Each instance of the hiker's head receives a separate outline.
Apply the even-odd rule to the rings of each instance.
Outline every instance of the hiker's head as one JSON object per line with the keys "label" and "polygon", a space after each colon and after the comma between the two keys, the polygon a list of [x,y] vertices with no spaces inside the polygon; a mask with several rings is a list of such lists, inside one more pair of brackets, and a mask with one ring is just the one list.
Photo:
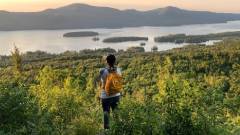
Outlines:
{"label": "hiker's head", "polygon": [[113,67],[116,61],[116,57],[112,54],[111,54],[109,55],[108,55],[106,59],[107,63],[110,67]]}

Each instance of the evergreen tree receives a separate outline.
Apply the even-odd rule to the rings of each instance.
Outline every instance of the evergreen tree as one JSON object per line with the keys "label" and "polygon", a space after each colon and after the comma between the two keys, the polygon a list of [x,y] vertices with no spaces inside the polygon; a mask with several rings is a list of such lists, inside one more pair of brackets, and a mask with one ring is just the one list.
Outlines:
{"label": "evergreen tree", "polygon": [[22,58],[19,48],[17,48],[16,45],[11,53],[13,66],[14,66],[14,71],[18,72],[16,73],[21,73],[22,71]]}

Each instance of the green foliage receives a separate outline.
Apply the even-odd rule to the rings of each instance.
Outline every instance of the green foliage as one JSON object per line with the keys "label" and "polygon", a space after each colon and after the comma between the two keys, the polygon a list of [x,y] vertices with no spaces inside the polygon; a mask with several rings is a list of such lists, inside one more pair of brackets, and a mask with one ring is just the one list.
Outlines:
{"label": "green foliage", "polygon": [[86,106],[87,103],[83,100],[83,95],[82,91],[77,88],[72,77],[68,76],[64,77],[65,75],[64,73],[60,72],[49,67],[44,67],[37,78],[38,83],[37,85],[33,85],[30,89],[31,94],[36,97],[39,104],[39,108],[43,111],[47,111],[51,116],[52,121],[57,131],[62,132],[67,135],[71,128],[72,129],[78,131],[82,133],[88,133],[96,132],[95,128],[99,127],[97,123],[95,127],[90,125],[95,123],[93,119],[87,119],[89,116]]}
{"label": "green foliage", "polygon": [[122,100],[120,105],[119,106],[118,110],[115,111],[113,115],[113,122],[111,130],[110,129],[109,134],[122,135],[139,135],[146,134],[144,135],[153,134],[162,134],[162,127],[163,121],[162,121],[159,113],[160,109],[160,107],[157,103],[153,102],[143,102],[143,103],[136,100],[132,100],[132,98],[128,96],[123,99]]}
{"label": "green foliage", "polygon": [[[212,46],[189,46],[160,53],[156,52],[154,53],[142,52],[142,49],[137,50],[133,49],[134,53],[126,51],[117,53],[114,49],[85,50],[78,52],[67,52],[60,54],[49,54],[42,52],[29,52],[18,56],[23,56],[23,65],[14,67],[21,67],[21,74],[15,74],[8,61],[10,57],[6,56],[3,57],[4,61],[0,61],[0,134],[34,134],[73,135],[77,134],[82,135],[95,135],[102,132],[102,111],[100,103],[96,99],[99,88],[96,87],[96,79],[98,76],[100,68],[105,67],[101,57],[109,53],[115,53],[118,59],[117,64],[122,68],[124,79],[124,87],[120,104],[118,110],[112,114],[111,121],[111,128],[104,134],[147,135],[151,134],[156,135],[198,135],[202,134],[207,135],[235,135],[239,134],[240,116],[240,50],[240,40],[227,40]],[[20,61],[16,59],[16,64]]]}
{"label": "green foliage", "polygon": [[36,107],[32,99],[28,96],[28,92],[26,87],[23,85],[16,82],[10,82],[7,84],[0,84],[0,132],[4,133],[5,134],[23,134],[30,133],[35,124],[33,124],[36,115],[34,114],[35,108]]}
{"label": "green foliage", "polygon": [[14,68],[17,73],[21,73],[22,69],[22,59],[19,49],[15,46],[13,51],[11,52],[12,56],[12,63],[13,61]]}

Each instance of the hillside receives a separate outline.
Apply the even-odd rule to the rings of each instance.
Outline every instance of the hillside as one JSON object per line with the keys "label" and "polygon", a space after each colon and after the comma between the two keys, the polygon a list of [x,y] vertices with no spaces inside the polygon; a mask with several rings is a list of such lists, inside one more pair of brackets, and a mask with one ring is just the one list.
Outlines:
{"label": "hillside", "polygon": [[49,9],[39,12],[14,12],[0,11],[0,31],[17,30],[23,30],[46,29],[77,29],[84,28],[82,29],[93,28],[113,28],[126,27],[149,26],[175,26],[193,24],[223,23],[228,22],[226,21],[240,20],[240,14],[220,13],[216,13],[204,11],[193,11],[181,9],[174,7],[168,7],[162,8],[146,11],[138,11],[133,9],[127,10],[120,10],[112,8],[106,7],[99,7],[83,4],[72,4],[66,6],[54,9]]}
{"label": "hillside", "polygon": [[191,135],[239,135],[240,121],[240,101],[239,97],[240,89],[239,79],[240,73],[240,40],[227,40],[212,46],[193,45],[162,52],[141,52],[124,51],[117,52],[112,49],[84,50],[79,52],[69,51],[59,54],[50,54],[43,52],[30,52],[20,55],[23,62],[19,63],[19,53],[14,52],[14,57],[7,56],[1,57],[0,66],[0,132],[2,134],[51,134],[72,135],[76,134],[95,135],[102,131],[102,114],[101,106],[97,98],[99,90],[95,81],[101,68],[105,67],[105,62],[102,57],[106,54],[111,53],[116,54],[118,61],[118,66],[121,67],[124,79],[124,86],[122,93],[121,103],[115,117],[111,122],[111,129],[104,134],[111,135],[119,135],[126,134],[137,135],[141,134],[146,135],[174,135],[178,134]]}

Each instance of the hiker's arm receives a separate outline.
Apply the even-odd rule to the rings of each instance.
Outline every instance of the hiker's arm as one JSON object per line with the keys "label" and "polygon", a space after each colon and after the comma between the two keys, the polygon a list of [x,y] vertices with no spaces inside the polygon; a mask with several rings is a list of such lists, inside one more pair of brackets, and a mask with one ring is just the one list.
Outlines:
{"label": "hiker's arm", "polygon": [[101,75],[97,76],[94,80],[94,87],[100,86],[101,84]]}
{"label": "hiker's arm", "polygon": [[100,75],[96,77],[94,81],[94,87],[97,89],[96,94],[96,99],[99,100],[100,98],[100,93],[101,89],[100,91],[101,81],[101,76]]}
{"label": "hiker's arm", "polygon": [[100,69],[99,74],[95,79],[95,88],[97,86],[98,89],[96,97],[99,101],[100,98],[101,92],[103,86],[103,82],[101,81],[102,79],[103,71],[104,70]]}

